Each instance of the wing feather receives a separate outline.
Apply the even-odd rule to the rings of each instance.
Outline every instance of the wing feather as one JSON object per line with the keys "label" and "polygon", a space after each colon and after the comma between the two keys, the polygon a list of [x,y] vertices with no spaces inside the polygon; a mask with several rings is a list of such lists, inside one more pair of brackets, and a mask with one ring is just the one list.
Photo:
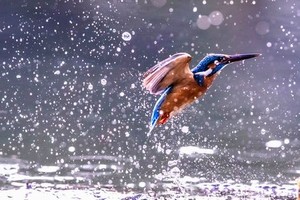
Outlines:
{"label": "wing feather", "polygon": [[152,94],[159,94],[161,93],[168,87],[179,80],[186,77],[187,74],[190,75],[192,74],[189,67],[189,63],[191,59],[190,55],[186,53],[177,53],[166,59],[160,62],[148,70],[144,75],[143,86]]}

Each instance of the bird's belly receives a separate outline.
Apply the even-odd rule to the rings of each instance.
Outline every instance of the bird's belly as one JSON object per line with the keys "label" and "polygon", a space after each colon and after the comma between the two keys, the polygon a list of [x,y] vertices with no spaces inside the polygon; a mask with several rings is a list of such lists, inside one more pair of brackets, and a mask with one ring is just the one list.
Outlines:
{"label": "bird's belly", "polygon": [[207,87],[200,86],[195,82],[191,82],[193,83],[188,83],[185,85],[175,86],[172,90],[167,96],[160,109],[160,113],[161,117],[167,116],[169,118],[189,105],[205,93],[207,89]]}

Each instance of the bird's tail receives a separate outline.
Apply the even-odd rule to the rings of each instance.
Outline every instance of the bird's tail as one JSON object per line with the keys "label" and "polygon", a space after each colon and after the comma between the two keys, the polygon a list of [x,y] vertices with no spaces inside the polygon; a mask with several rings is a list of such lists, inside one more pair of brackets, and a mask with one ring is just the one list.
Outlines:
{"label": "bird's tail", "polygon": [[152,131],[156,125],[159,119],[160,115],[160,110],[161,106],[164,101],[166,97],[170,92],[172,88],[172,86],[170,86],[166,89],[165,90],[156,103],[153,109],[151,118],[150,129],[148,133],[147,132],[147,137],[150,137]]}

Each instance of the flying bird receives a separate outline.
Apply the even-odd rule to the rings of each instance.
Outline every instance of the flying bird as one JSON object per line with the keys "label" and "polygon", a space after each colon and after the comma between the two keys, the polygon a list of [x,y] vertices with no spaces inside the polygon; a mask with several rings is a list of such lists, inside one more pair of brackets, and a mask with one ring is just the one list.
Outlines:
{"label": "flying bird", "polygon": [[152,94],[157,95],[161,95],[157,101],[153,109],[151,118],[149,135],[155,126],[158,125],[165,124],[169,118],[173,116],[185,108],[199,98],[204,95],[206,91],[210,88],[213,82],[220,72],[223,69],[230,63],[256,57],[262,54],[257,53],[241,54],[230,55],[222,54],[209,54],[200,61],[197,66],[190,70],[190,63],[192,59],[191,55],[187,53],[177,53],[158,63],[147,71],[144,75],[143,83],[143,87]]}

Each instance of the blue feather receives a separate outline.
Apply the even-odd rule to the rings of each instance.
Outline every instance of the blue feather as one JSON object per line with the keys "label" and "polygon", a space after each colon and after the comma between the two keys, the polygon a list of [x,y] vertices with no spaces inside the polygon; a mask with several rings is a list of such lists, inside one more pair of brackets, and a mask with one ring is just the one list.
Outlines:
{"label": "blue feather", "polygon": [[[192,69],[191,70],[195,75],[194,74],[194,78],[198,83],[199,85],[203,85],[204,81],[204,76],[202,75],[198,75],[194,73],[206,71],[208,68],[209,64],[213,63],[215,61],[219,58],[225,56],[222,54],[210,54],[206,56],[198,63],[198,65]],[[222,69],[227,65],[225,64],[220,63],[215,67],[210,75],[207,76],[211,76],[216,73]]]}
{"label": "blue feather", "polygon": [[204,83],[204,76],[202,75],[194,75],[194,78],[201,87]]}
{"label": "blue feather", "polygon": [[165,89],[160,97],[156,103],[153,109],[151,118],[150,129],[147,135],[148,137],[154,128],[159,118],[160,114],[160,110],[161,106],[163,103],[166,97],[170,92],[172,88],[172,86],[169,86],[169,87]]}
{"label": "blue feather", "polygon": [[193,74],[194,73],[200,72],[202,71],[206,71],[208,67],[208,65],[213,62],[215,62],[213,61],[217,58],[216,57],[211,55],[208,55],[202,59],[198,64],[198,65],[191,70]]}
{"label": "blue feather", "polygon": [[199,85],[203,85],[204,81],[204,76],[202,75],[197,75],[194,73],[205,71],[207,70],[207,67],[209,63],[213,62],[214,57],[209,55],[205,57],[198,63],[198,65],[191,70],[195,75],[194,74],[194,78],[198,83]]}

